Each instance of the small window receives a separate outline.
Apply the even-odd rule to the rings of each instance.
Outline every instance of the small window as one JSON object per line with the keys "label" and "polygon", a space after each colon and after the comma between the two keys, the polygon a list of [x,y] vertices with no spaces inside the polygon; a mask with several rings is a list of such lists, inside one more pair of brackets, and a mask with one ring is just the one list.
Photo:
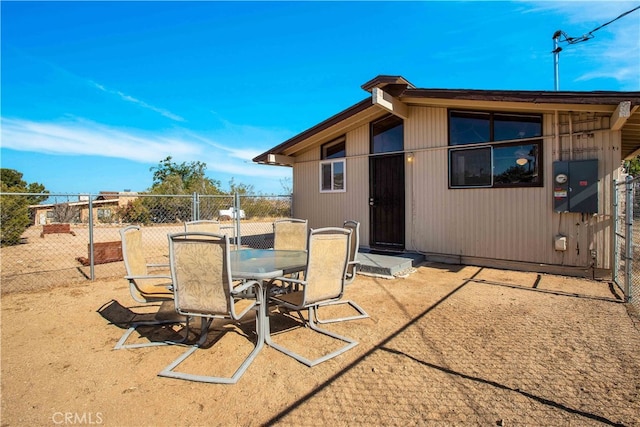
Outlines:
{"label": "small window", "polygon": [[321,146],[321,157],[323,161],[320,162],[320,192],[342,192],[346,191],[345,185],[346,151],[346,139],[344,135]]}
{"label": "small window", "polygon": [[451,111],[449,121],[449,129],[450,145],[462,145],[486,142],[490,142],[490,115],[487,113],[474,113]]}
{"label": "small window", "polygon": [[491,147],[482,147],[482,148],[450,150],[450,187],[487,187],[492,185],[491,162]]}
{"label": "small window", "polygon": [[516,186],[541,185],[540,176],[539,157],[540,143],[521,145],[522,144],[495,146],[493,149],[493,172],[494,186]]}
{"label": "small window", "polygon": [[345,180],[345,162],[344,158],[339,160],[327,161],[320,162],[320,192],[342,192],[346,191]]}
{"label": "small window", "polygon": [[324,161],[324,159],[329,159],[342,158],[346,157],[346,150],[345,137],[344,136],[325,144],[321,148],[321,157]]}
{"label": "small window", "polygon": [[112,213],[110,208],[98,208],[97,211],[97,215],[98,219],[107,219],[111,218]]}
{"label": "small window", "polygon": [[493,127],[494,125],[493,134],[494,134],[493,141],[501,141],[536,137],[542,137],[541,116],[512,115],[504,114],[494,114]]}
{"label": "small window", "polygon": [[371,154],[402,151],[404,146],[404,141],[403,120],[397,116],[389,115],[371,124]]}

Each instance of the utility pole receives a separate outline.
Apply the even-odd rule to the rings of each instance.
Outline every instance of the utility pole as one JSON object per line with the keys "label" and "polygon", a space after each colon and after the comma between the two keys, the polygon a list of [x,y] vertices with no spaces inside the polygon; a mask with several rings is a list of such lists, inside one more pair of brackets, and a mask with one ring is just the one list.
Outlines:
{"label": "utility pole", "polygon": [[559,54],[562,50],[562,48],[558,46],[558,40],[563,31],[559,30],[554,33],[552,38],[553,40],[553,48],[552,52],[554,55],[554,90],[557,91],[559,90]]}

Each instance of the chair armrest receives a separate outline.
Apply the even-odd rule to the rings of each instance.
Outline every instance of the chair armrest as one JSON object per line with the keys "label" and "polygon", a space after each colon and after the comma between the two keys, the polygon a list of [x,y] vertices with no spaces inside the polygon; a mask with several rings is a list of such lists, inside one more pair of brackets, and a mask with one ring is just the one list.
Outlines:
{"label": "chair armrest", "polygon": [[171,276],[167,275],[154,275],[134,276],[130,276],[128,275],[123,277],[128,280],[134,280],[155,279],[167,279],[171,280],[172,278]]}
{"label": "chair armrest", "polygon": [[164,267],[169,268],[170,266],[170,264],[166,263],[167,264],[162,263],[164,264],[147,264],[147,267],[154,267],[152,268]]}
{"label": "chair armrest", "polygon": [[235,296],[235,294],[240,294],[246,291],[246,290],[257,286],[260,291],[261,287],[261,286],[260,282],[253,280],[248,280],[233,288],[232,292]]}
{"label": "chair armrest", "polygon": [[284,283],[295,284],[306,285],[307,283],[305,280],[297,279],[289,277],[278,277],[271,279],[268,283],[269,287],[274,281],[280,281]]}

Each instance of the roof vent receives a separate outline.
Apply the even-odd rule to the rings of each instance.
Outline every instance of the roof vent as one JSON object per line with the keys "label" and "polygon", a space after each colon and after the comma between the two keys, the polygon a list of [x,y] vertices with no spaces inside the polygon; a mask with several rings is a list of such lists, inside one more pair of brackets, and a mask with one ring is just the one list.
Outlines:
{"label": "roof vent", "polygon": [[369,92],[372,92],[373,88],[379,88],[393,96],[398,96],[408,88],[414,88],[416,87],[403,77],[401,76],[378,75],[378,76],[362,85],[361,88]]}

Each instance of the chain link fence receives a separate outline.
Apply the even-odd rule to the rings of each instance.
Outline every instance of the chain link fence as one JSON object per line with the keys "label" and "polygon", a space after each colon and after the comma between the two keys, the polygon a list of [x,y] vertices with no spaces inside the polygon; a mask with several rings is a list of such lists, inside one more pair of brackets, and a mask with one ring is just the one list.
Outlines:
{"label": "chain link fence", "polygon": [[624,293],[627,301],[631,303],[635,308],[640,310],[640,177],[634,178],[628,176],[622,181],[614,181],[613,190],[614,207],[613,212],[614,234],[614,264],[612,277],[614,282]]}
{"label": "chain link fence", "polygon": [[133,193],[67,194],[38,194],[47,197],[46,203],[29,206],[24,202],[34,195],[30,193],[0,193],[0,202],[2,217],[2,246],[0,250],[1,282],[1,293],[40,289],[91,280],[125,276],[125,269],[122,261],[120,229],[132,224],[141,225],[143,232],[143,241],[148,263],[168,263],[168,245],[167,234],[184,231],[184,222],[196,220],[219,220],[222,232],[229,236],[233,244],[240,247],[268,248],[273,246],[272,224],[274,220],[291,216],[291,196],[206,195],[154,195]]}

